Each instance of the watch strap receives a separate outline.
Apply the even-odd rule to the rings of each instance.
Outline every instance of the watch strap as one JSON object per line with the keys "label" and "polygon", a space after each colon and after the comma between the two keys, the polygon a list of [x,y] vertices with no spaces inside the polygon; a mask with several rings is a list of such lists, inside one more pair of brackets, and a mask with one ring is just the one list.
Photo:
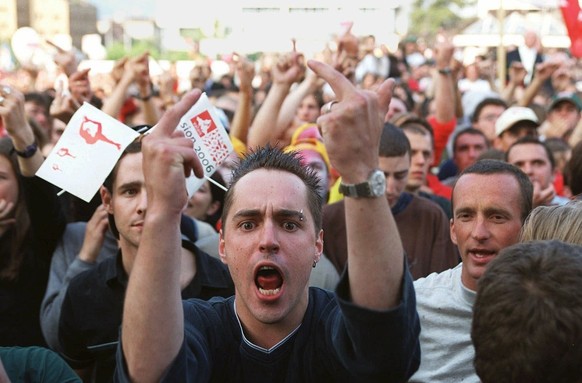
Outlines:
{"label": "watch strap", "polygon": [[17,154],[19,157],[24,158],[30,158],[37,152],[38,148],[38,146],[36,142],[32,144],[27,146],[24,150],[25,151],[19,151],[14,148],[13,147],[13,152]]}
{"label": "watch strap", "polygon": [[450,67],[446,67],[438,70],[439,73],[444,75],[448,75],[452,74],[452,69]]}
{"label": "watch strap", "polygon": [[385,177],[383,172],[378,169],[374,169],[369,175],[366,181],[356,184],[345,184],[340,181],[339,192],[342,193],[345,197],[360,198],[374,198],[383,195],[385,191]]}
{"label": "watch strap", "polygon": [[368,182],[365,182],[357,184],[351,185],[340,183],[339,190],[343,195],[348,196],[366,196],[371,194],[370,187]]}
{"label": "watch strap", "polygon": [[142,101],[147,101],[151,99],[153,95],[153,92],[150,92],[149,94],[145,96],[141,96],[140,94],[135,95],[134,97],[139,100]]}

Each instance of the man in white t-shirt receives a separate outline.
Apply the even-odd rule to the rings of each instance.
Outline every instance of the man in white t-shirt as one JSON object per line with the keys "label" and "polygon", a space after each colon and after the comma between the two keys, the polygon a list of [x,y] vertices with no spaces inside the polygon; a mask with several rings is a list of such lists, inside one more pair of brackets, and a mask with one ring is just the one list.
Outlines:
{"label": "man in white t-shirt", "polygon": [[479,279],[490,261],[494,259],[501,250],[517,242],[521,227],[532,207],[533,187],[526,174],[514,166],[501,161],[483,160],[467,168],[459,177],[454,187],[452,196],[453,216],[450,222],[451,239],[457,245],[463,262],[454,268],[419,279],[414,283],[417,296],[417,307],[421,323],[421,363],[419,369],[409,382],[451,383],[456,382],[479,382],[473,366],[474,349],[471,340],[472,309]]}

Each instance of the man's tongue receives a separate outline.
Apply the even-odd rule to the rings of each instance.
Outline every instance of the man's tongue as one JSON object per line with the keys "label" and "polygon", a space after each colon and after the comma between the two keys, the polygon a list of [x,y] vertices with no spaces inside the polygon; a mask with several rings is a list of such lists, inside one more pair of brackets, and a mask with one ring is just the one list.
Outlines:
{"label": "man's tongue", "polygon": [[282,279],[278,272],[274,270],[263,270],[258,273],[257,279],[257,283],[259,287],[265,290],[273,290],[281,286],[282,282]]}

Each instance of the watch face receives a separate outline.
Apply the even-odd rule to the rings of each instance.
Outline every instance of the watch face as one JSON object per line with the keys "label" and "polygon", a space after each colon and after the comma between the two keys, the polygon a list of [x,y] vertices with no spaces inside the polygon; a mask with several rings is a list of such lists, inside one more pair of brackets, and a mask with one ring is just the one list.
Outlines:
{"label": "watch face", "polygon": [[376,170],[372,175],[371,179],[370,180],[370,185],[372,190],[372,194],[375,196],[380,196],[384,194],[385,192],[386,184],[386,180],[385,176],[383,172],[379,170]]}
{"label": "watch face", "polygon": [[384,195],[386,188],[386,179],[384,173],[380,170],[376,168],[370,175],[367,181],[354,185],[348,185],[340,183],[339,191],[347,197],[361,198],[378,197]]}

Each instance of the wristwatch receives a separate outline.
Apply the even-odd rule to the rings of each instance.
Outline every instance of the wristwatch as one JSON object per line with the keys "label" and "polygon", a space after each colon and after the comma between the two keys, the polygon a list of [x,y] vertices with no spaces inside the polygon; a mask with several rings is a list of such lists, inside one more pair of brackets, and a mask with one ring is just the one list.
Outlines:
{"label": "wristwatch", "polygon": [[345,197],[360,198],[373,198],[385,195],[386,185],[386,178],[384,172],[378,169],[374,169],[370,174],[365,182],[354,184],[348,184],[340,183],[339,190]]}
{"label": "wristwatch", "polygon": [[38,148],[38,146],[36,142],[32,144],[27,146],[24,150],[25,151],[19,151],[14,148],[13,147],[13,151],[20,157],[25,158],[30,158],[37,152]]}
{"label": "wristwatch", "polygon": [[446,67],[444,68],[438,70],[438,71],[440,74],[447,75],[451,75],[452,73],[452,69],[450,67]]}

